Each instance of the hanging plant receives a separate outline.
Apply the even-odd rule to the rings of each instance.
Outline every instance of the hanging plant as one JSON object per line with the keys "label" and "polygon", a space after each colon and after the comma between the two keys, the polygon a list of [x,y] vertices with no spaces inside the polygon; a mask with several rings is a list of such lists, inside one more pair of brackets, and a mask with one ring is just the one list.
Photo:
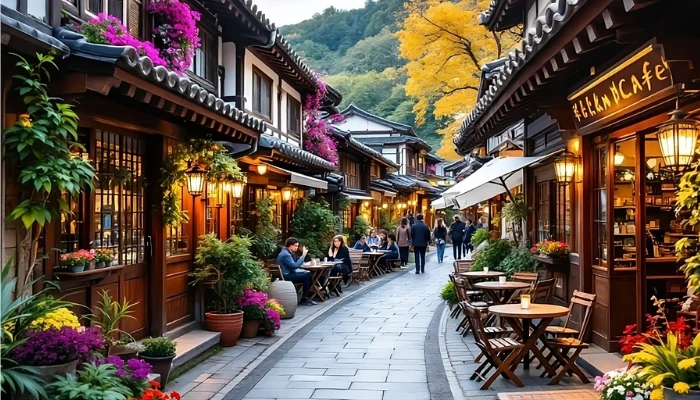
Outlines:
{"label": "hanging plant", "polygon": [[194,139],[187,143],[181,143],[174,147],[172,152],[165,158],[162,170],[161,186],[163,193],[162,209],[163,215],[163,223],[168,226],[176,226],[188,221],[187,215],[181,209],[178,188],[186,185],[186,171],[189,165],[196,164],[207,171],[207,182],[216,183],[233,180],[238,181],[244,179],[236,160],[229,155],[225,148],[210,140]]}
{"label": "hanging plant", "polygon": [[[332,138],[329,123],[321,118],[320,109],[322,105],[322,100],[325,96],[327,92],[327,88],[325,84],[318,76],[316,80],[317,86],[317,91],[313,94],[307,95],[304,104],[305,123],[306,137],[304,141],[304,149],[330,162],[337,167],[339,162],[336,141]],[[344,116],[337,114],[332,117],[332,122],[342,122]]]}
{"label": "hanging plant", "polygon": [[199,31],[196,24],[201,19],[201,14],[192,10],[187,4],[178,0],[155,0],[149,4],[148,10],[154,18],[154,26],[153,30],[154,42],[160,53],[161,58],[166,61],[170,69],[178,73],[184,73],[190,66],[196,49],[200,47]]}

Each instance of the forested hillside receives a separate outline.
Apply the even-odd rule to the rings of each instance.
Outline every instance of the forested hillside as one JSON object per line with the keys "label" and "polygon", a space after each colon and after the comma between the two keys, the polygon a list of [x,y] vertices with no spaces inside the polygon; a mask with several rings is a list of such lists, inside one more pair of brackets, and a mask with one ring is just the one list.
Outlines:
{"label": "forested hillside", "polygon": [[[417,100],[407,97],[405,91],[406,80],[405,61],[399,58],[399,42],[395,35],[407,13],[404,7],[404,0],[368,0],[364,8],[347,11],[330,8],[308,20],[281,28],[286,38],[290,40],[295,48],[317,72],[329,75],[324,79],[344,95],[342,107],[351,103],[393,121],[416,126],[413,108]],[[436,121],[431,113],[427,113],[425,122],[417,128],[417,133],[437,150],[440,146],[441,137],[435,132],[445,124]]]}

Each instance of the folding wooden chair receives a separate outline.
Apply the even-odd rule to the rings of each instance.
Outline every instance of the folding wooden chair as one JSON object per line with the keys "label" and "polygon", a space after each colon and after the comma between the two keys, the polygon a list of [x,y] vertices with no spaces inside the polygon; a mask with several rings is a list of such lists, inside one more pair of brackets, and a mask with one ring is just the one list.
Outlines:
{"label": "folding wooden chair", "polygon": [[575,290],[571,299],[568,313],[565,318],[563,326],[548,326],[545,331],[546,334],[550,336],[575,337],[580,335],[580,331],[570,327],[572,313],[577,309],[581,310],[580,315],[584,316],[581,325],[583,332],[587,326],[592,315],[592,308],[595,302],[596,295]]}
{"label": "folding wooden chair", "polygon": [[[471,304],[472,306],[480,308],[484,310],[488,308],[488,304],[485,302],[477,302],[472,300],[466,287],[465,280],[460,278],[455,278],[455,287],[458,300],[460,304],[465,303]],[[461,333],[464,337],[469,332],[470,322],[469,318],[463,309],[464,317],[458,326],[455,331],[460,332],[458,331],[463,330]]]}
{"label": "folding wooden chair", "polygon": [[363,251],[359,250],[350,249],[349,252],[351,261],[353,268],[348,285],[349,287],[353,283],[359,284],[362,279],[362,272],[363,274],[362,265],[362,259]]}
{"label": "folding wooden chair", "polygon": [[519,282],[530,283],[534,285],[538,280],[539,279],[539,275],[537,273],[533,272],[515,272],[512,277],[512,281]]}
{"label": "folding wooden chair", "polygon": [[[570,310],[561,334],[553,330],[546,333],[551,333],[556,335],[553,339],[544,339],[551,352],[547,357],[548,362],[553,358],[557,359],[558,367],[562,367],[550,383],[557,384],[565,374],[575,374],[585,384],[589,383],[588,378],[575,363],[581,352],[590,346],[582,341],[591,317],[596,295],[575,291],[571,301]],[[581,329],[576,337],[564,336],[567,328],[574,305],[578,305],[583,307],[584,311]]]}
{"label": "folding wooden chair", "polygon": [[555,278],[537,281],[532,297],[533,303],[544,304],[549,304],[553,297],[555,289]]}
{"label": "folding wooden chair", "polygon": [[[510,380],[518,387],[523,387],[523,383],[514,373],[511,369],[511,365],[517,357],[520,351],[524,346],[515,340],[508,337],[490,338],[486,332],[484,325],[482,314],[482,310],[465,303],[464,308],[470,319],[477,347],[479,347],[485,359],[479,366],[471,376],[470,380],[485,381],[480,390],[487,390],[496,379],[501,375]],[[487,379],[486,376],[492,368],[497,368]]]}
{"label": "folding wooden chair", "polygon": [[340,297],[341,291],[340,285],[342,282],[343,276],[342,278],[342,273],[338,272],[334,275],[329,276],[326,285],[329,296],[334,293],[337,297]]}
{"label": "folding wooden chair", "polygon": [[456,276],[460,276],[458,275],[463,272],[467,272],[471,271],[471,268],[473,264],[473,260],[457,260],[453,262],[453,266],[455,273]]}

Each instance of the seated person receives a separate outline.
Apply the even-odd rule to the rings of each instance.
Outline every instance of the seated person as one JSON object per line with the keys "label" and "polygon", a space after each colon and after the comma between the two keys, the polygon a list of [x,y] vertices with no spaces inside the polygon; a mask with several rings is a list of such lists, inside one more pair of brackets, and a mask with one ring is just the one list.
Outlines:
{"label": "seated person", "polygon": [[300,304],[311,305],[317,304],[311,300],[312,293],[310,293],[312,278],[311,273],[306,270],[300,269],[309,250],[304,246],[302,249],[302,255],[298,259],[295,255],[300,246],[298,239],[291,237],[286,240],[285,246],[280,252],[277,258],[277,263],[280,267],[285,280],[295,283],[303,283],[303,292]]}
{"label": "seated person", "polygon": [[387,238],[389,234],[387,230],[382,229],[379,234],[380,242],[379,246],[379,250],[387,250],[388,243]]}
{"label": "seated person", "polygon": [[352,269],[352,263],[351,261],[348,247],[345,245],[343,236],[337,235],[332,240],[328,253],[328,257],[329,261],[342,260],[343,264],[336,264],[330,271],[332,275],[336,275],[342,272],[344,284],[348,282]]}
{"label": "seated person", "polygon": [[369,237],[367,237],[367,244],[370,248],[375,247],[379,247],[381,242],[379,237],[378,237],[375,229],[371,229],[370,232]]}
{"label": "seated person", "polygon": [[364,252],[370,252],[371,250],[367,243],[367,239],[365,235],[361,235],[360,239],[356,242],[353,248],[353,249],[357,250],[361,250]]}
{"label": "seated person", "polygon": [[387,244],[386,249],[388,252],[383,255],[378,261],[379,265],[383,265],[388,269],[390,269],[393,261],[397,261],[400,260],[399,248],[395,241],[396,241],[396,237],[394,233],[390,233],[387,237]]}

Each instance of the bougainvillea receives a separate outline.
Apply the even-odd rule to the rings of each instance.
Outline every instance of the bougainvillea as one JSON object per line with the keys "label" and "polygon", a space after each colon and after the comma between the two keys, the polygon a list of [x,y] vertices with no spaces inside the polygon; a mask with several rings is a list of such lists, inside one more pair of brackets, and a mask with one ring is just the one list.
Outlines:
{"label": "bougainvillea", "polygon": [[149,4],[148,11],[154,18],[155,24],[153,31],[154,43],[143,41],[133,37],[118,18],[102,13],[76,28],[79,33],[83,34],[88,42],[118,46],[130,46],[135,48],[140,55],[149,57],[155,65],[163,66],[179,74],[183,74],[190,66],[196,49],[200,47],[199,32],[196,25],[201,16],[198,12],[192,11],[188,5],[178,0],[156,0]]}
{"label": "bougainvillea", "polygon": [[171,69],[179,73],[186,71],[190,66],[196,49],[200,47],[199,32],[196,25],[201,17],[200,13],[191,10],[189,6],[179,0],[157,0],[149,3],[148,10],[154,17],[155,21],[153,32],[155,44],[160,51],[160,55],[168,64]]}
{"label": "bougainvillea", "polygon": [[[327,88],[325,84],[321,79],[317,77],[317,91],[313,94],[307,95],[304,104],[306,138],[304,141],[304,149],[332,163],[333,165],[338,166],[337,142],[332,138],[329,123],[321,118],[320,109],[322,105],[322,100],[325,96],[327,92]],[[333,123],[341,122],[343,118],[342,115],[336,114],[331,119]]]}

